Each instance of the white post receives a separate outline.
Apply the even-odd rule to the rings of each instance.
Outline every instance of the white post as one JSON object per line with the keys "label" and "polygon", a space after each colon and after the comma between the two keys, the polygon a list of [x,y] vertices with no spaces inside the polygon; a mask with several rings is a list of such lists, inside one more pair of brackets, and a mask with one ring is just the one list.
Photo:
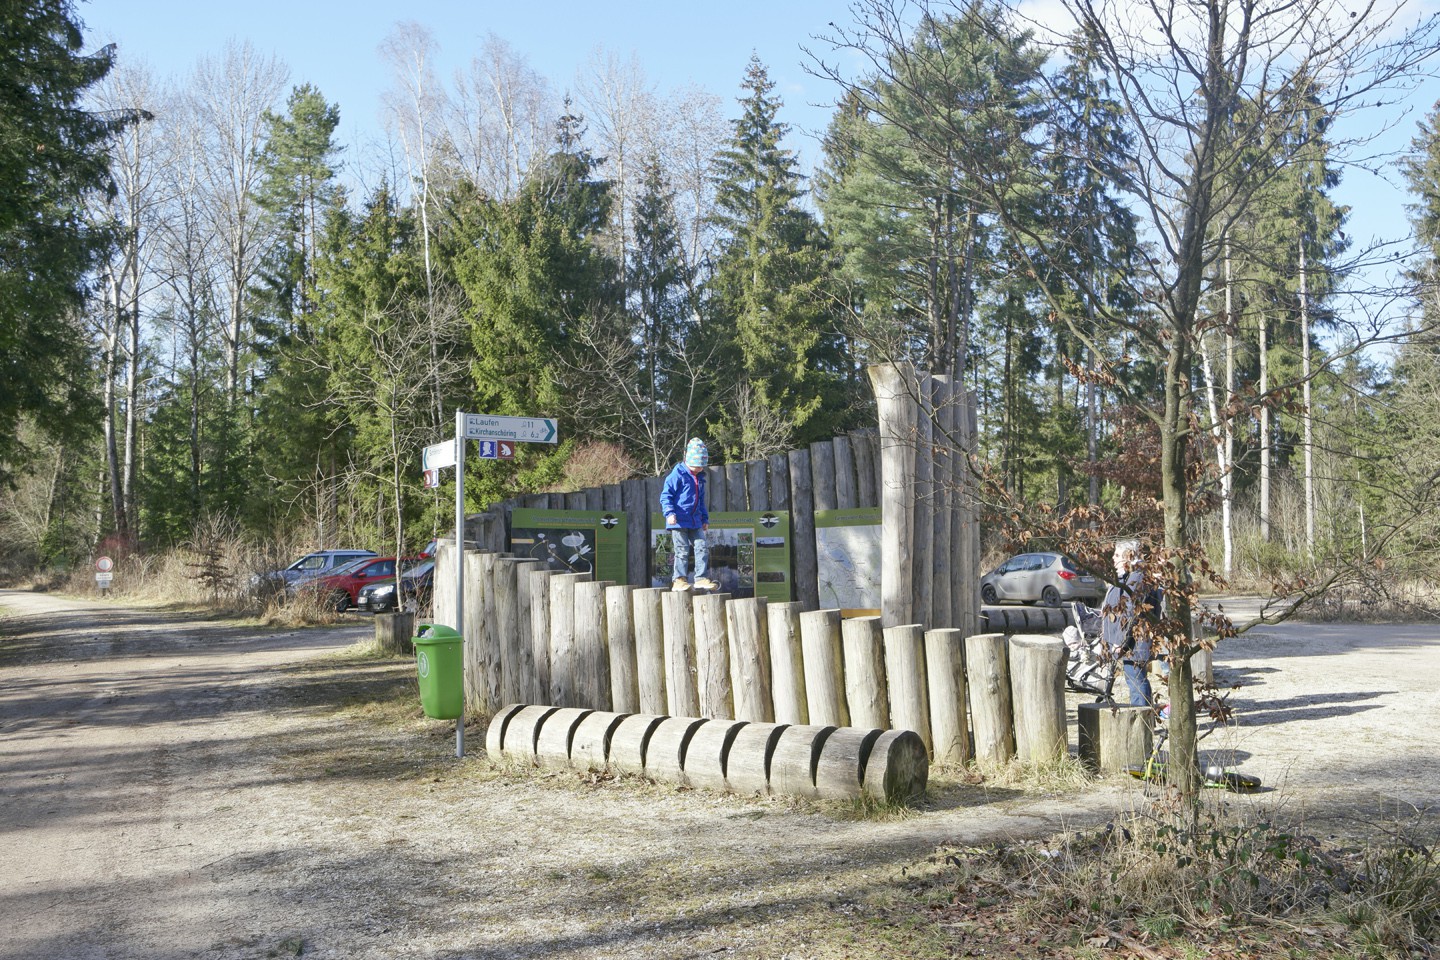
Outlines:
{"label": "white post", "polygon": [[[467,443],[465,437],[465,413],[457,408],[455,416],[455,428],[456,493],[455,506],[456,542],[455,624],[463,628],[464,620],[464,579],[465,506],[464,487],[464,462]],[[464,758],[464,718],[463,714],[456,722],[456,758]]]}

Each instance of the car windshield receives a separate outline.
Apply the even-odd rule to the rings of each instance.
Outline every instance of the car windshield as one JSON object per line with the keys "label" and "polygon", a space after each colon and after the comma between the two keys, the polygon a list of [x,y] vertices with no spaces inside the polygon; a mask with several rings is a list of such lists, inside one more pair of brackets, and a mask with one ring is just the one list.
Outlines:
{"label": "car windshield", "polygon": [[403,576],[410,578],[419,577],[430,571],[434,565],[434,560],[425,560],[414,564],[404,571]]}
{"label": "car windshield", "polygon": [[350,573],[373,560],[371,557],[360,557],[345,562],[333,571],[335,575]]}

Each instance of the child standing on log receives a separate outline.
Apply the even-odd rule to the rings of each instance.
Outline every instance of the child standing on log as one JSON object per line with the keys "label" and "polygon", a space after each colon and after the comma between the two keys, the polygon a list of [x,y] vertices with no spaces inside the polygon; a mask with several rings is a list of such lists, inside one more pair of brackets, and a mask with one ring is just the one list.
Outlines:
{"label": "child standing on log", "polygon": [[716,590],[720,585],[708,577],[708,544],[704,534],[708,530],[707,485],[705,469],[708,464],[708,449],[700,438],[692,438],[687,445],[684,459],[666,477],[660,496],[661,510],[672,537],[673,561],[673,590],[682,591],[691,589],[692,581],[688,578],[693,554],[693,586],[702,590]]}

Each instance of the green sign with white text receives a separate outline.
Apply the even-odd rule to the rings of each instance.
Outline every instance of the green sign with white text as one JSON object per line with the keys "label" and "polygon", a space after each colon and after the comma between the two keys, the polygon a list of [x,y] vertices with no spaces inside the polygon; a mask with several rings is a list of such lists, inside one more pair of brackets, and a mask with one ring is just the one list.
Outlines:
{"label": "green sign with white text", "polygon": [[591,511],[516,509],[511,514],[510,552],[514,557],[544,560],[553,573],[591,573],[596,580],[609,580],[621,584],[626,583],[626,532],[625,513],[618,511]]}

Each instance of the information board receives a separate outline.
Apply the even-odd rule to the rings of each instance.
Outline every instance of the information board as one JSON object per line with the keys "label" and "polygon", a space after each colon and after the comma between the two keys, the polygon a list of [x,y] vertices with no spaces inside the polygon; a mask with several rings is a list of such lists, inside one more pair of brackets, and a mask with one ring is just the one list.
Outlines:
{"label": "information board", "polygon": [[821,609],[840,609],[843,617],[879,615],[881,610],[881,509],[877,507],[815,512],[815,525],[819,603]]}
{"label": "information board", "polygon": [[[736,598],[759,596],[773,602],[791,601],[793,592],[790,546],[790,520],[788,511],[759,511],[755,512],[712,512],[706,537],[709,548],[709,576],[720,584],[720,591]],[[669,587],[673,578],[673,555],[671,534],[665,529],[663,514],[651,513],[652,566],[650,586]]]}
{"label": "information board", "polygon": [[553,573],[592,573],[597,580],[609,580],[619,584],[627,583],[625,513],[617,511],[592,511],[517,509],[511,513],[510,553],[515,557],[544,560]]}

